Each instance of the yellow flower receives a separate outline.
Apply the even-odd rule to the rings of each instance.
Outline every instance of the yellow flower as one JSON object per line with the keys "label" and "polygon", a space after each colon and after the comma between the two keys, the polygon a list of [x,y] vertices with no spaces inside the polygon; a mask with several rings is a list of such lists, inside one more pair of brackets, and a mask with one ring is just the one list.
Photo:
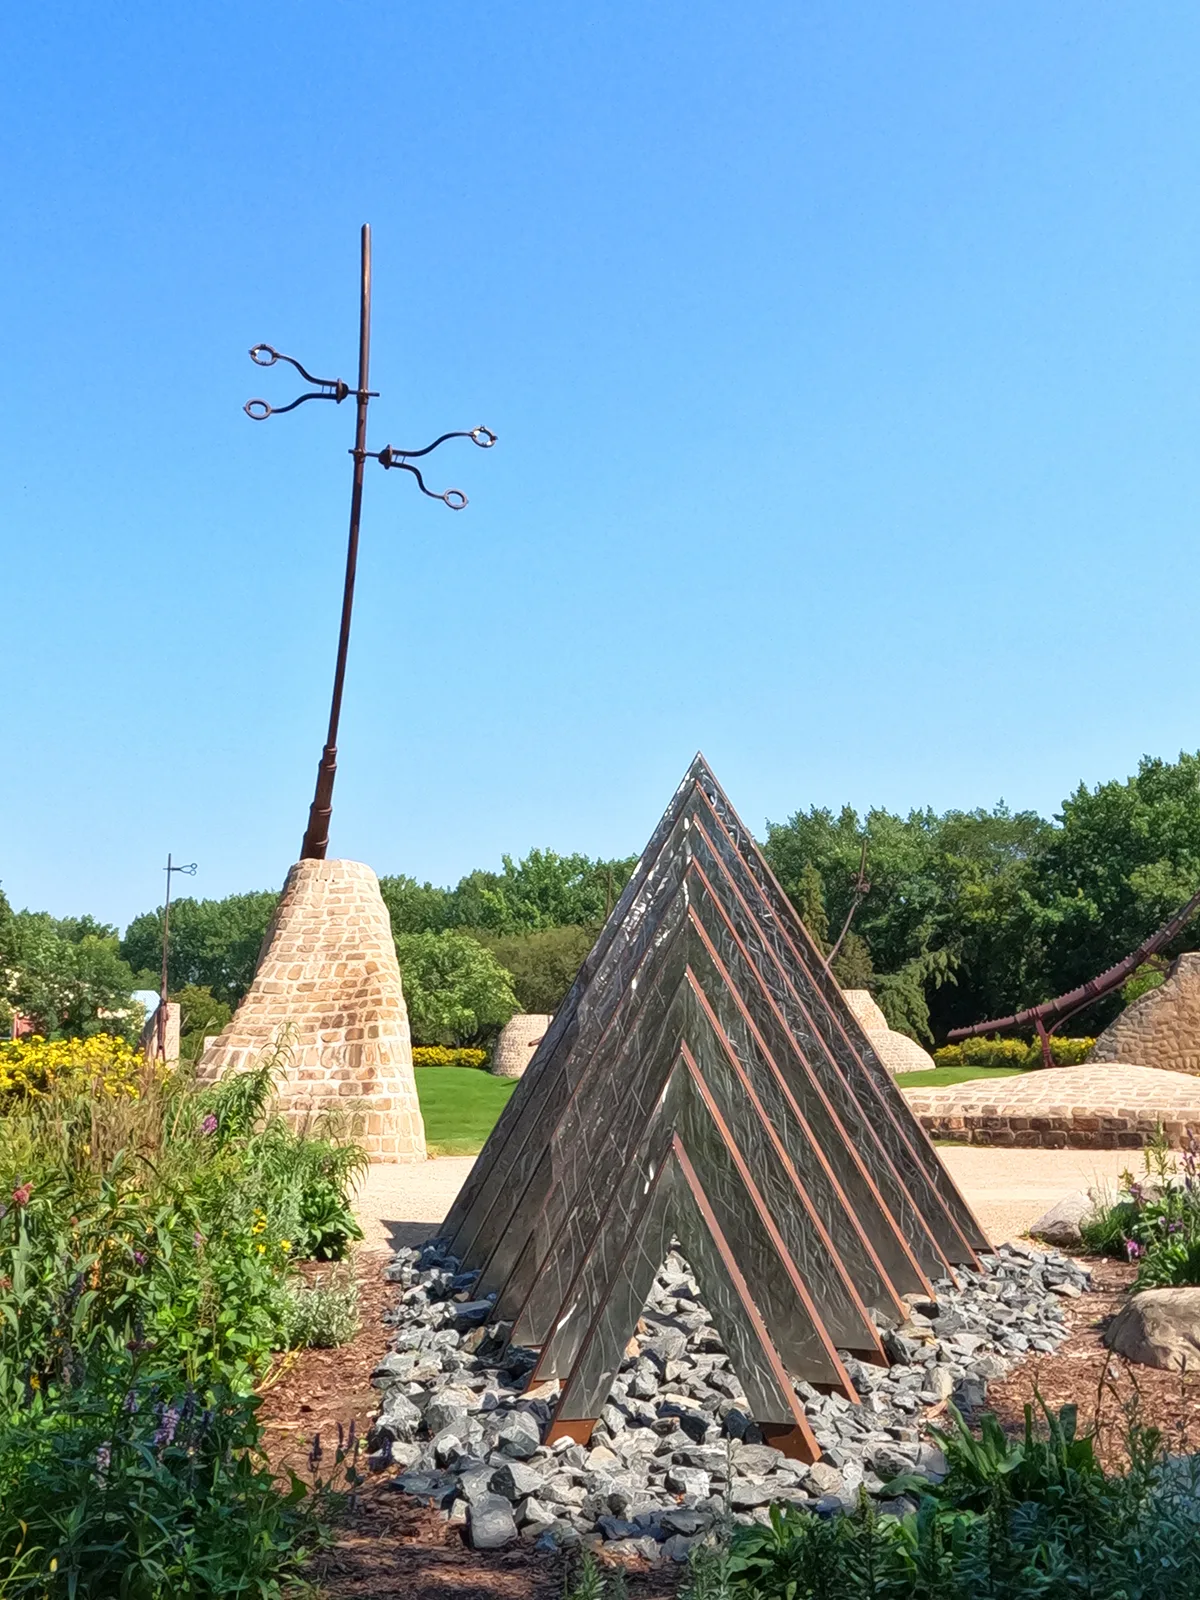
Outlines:
{"label": "yellow flower", "polygon": [[265,1244],[259,1243],[257,1247],[257,1252],[261,1255],[265,1253]]}
{"label": "yellow flower", "polygon": [[49,1566],[49,1570],[52,1574],[56,1572],[58,1565],[56,1557],[52,1557]]}
{"label": "yellow flower", "polygon": [[284,1252],[290,1252],[292,1245],[291,1241],[287,1239],[280,1240],[280,1249]]}
{"label": "yellow flower", "polygon": [[35,1391],[39,1391],[41,1387],[40,1377],[37,1373],[33,1373],[30,1378],[30,1387]]}

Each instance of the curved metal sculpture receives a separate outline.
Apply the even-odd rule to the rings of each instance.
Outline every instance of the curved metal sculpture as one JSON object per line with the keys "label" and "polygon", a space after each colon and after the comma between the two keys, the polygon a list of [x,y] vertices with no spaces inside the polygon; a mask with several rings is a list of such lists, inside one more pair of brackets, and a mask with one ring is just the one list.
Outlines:
{"label": "curved metal sculpture", "polygon": [[485,426],[445,433],[421,450],[400,450],[387,444],[381,452],[366,449],[368,404],[379,393],[368,389],[371,301],[371,228],[365,223],[361,231],[361,270],[358,383],[353,390],[342,378],[328,379],[312,375],[299,361],[262,342],[251,348],[249,355],[258,367],[271,367],[281,362],[291,365],[307,383],[317,386],[285,405],[273,406],[261,397],[249,400],[243,408],[247,416],[256,421],[289,413],[310,400],[331,400],[338,404],[352,396],[356,401],[356,421],[351,506],[340,628],[327,737],[319,764],[314,796],[301,849],[301,859],[324,859],[327,852],[337,758],[337,743],[356,577],[365,459],[376,459],[384,469],[399,468],[413,475],[422,493],[456,511],[466,507],[468,497],[456,487],[440,492],[427,488],[420,469],[410,463],[416,458],[427,456],[449,439],[465,438],[482,448],[491,448],[498,436]]}
{"label": "curved metal sculpture", "polygon": [[1078,1012],[1122,986],[1146,959],[1162,950],[1175,938],[1200,907],[1200,890],[1181,909],[1125,958],[1086,983],[1062,995],[1004,1018],[987,1020],[967,1027],[951,1030],[947,1036],[949,1042],[956,1042],[991,1032],[1004,1032],[1033,1025],[1040,1039],[1044,1067],[1054,1066],[1049,1037],[1060,1025]]}

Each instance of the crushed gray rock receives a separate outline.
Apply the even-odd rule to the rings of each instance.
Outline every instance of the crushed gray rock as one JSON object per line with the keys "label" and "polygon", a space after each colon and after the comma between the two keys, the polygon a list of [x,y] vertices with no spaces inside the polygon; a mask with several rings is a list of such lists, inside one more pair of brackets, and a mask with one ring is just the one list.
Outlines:
{"label": "crushed gray rock", "polygon": [[907,1321],[883,1335],[891,1366],[874,1366],[841,1353],[861,1404],[797,1380],[794,1386],[823,1454],[817,1463],[801,1464],[764,1442],[685,1260],[673,1250],[663,1265],[589,1444],[544,1443],[560,1389],[554,1381],[528,1386],[536,1353],[507,1345],[507,1327],[487,1325],[491,1301],[474,1297],[475,1274],[465,1273],[434,1243],[397,1252],[384,1275],[400,1287],[399,1303],[385,1317],[395,1328],[393,1348],[371,1375],[382,1400],[369,1440],[371,1469],[395,1473],[390,1485],[439,1507],[451,1521],[462,1522],[475,1549],[501,1549],[517,1540],[547,1551],[599,1545],[607,1552],[678,1561],[719,1522],[762,1522],[771,1503],[786,1502],[829,1516],[855,1503],[861,1487],[882,1512],[912,1507],[911,1496],[888,1496],[893,1481],[915,1475],[939,1482],[946,1458],[920,1431],[926,1413],[949,1399],[969,1416],[984,1407],[989,1384],[1034,1351],[1053,1351],[1066,1335],[1063,1302],[1089,1288],[1089,1271],[1058,1252],[1015,1243],[983,1258],[983,1271],[934,1284],[936,1299],[911,1299]]}

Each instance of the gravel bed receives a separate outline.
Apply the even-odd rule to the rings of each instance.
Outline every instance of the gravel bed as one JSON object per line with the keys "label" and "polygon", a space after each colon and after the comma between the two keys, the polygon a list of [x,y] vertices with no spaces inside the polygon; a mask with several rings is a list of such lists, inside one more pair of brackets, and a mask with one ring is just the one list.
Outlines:
{"label": "gravel bed", "polygon": [[855,1502],[863,1486],[882,1512],[911,1510],[912,1500],[887,1496],[889,1481],[912,1472],[935,1481],[946,1467],[941,1451],[921,1434],[925,1415],[950,1400],[968,1417],[985,1405],[988,1382],[1003,1377],[1030,1352],[1051,1353],[1066,1336],[1062,1303],[1089,1288],[1089,1271],[1059,1253],[1012,1243],[983,1258],[984,1271],[935,1284],[936,1300],[911,1299],[908,1321],[883,1335],[889,1368],[844,1358],[862,1403],[794,1382],[823,1455],[814,1465],[794,1461],[763,1442],[686,1262],[674,1251],[664,1264],[589,1445],[542,1443],[557,1402],[558,1382],[528,1386],[537,1353],[507,1345],[505,1325],[488,1326],[492,1303],[471,1296],[476,1274],[462,1273],[436,1242],[397,1252],[384,1276],[401,1286],[399,1304],[384,1316],[396,1329],[391,1351],[371,1375],[382,1402],[368,1442],[372,1470],[394,1473],[393,1486],[441,1508],[478,1549],[499,1549],[520,1540],[547,1550],[601,1544],[607,1553],[680,1560],[716,1521],[765,1521],[770,1503],[788,1502],[830,1515]]}

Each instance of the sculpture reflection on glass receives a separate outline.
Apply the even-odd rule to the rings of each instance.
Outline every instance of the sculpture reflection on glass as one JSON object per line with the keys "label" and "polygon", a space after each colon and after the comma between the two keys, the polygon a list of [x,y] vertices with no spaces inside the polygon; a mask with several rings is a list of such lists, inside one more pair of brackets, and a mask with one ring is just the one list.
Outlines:
{"label": "sculpture reflection on glass", "polygon": [[791,1454],[812,1460],[820,1453],[792,1384],[800,1378],[858,1399],[839,1351],[883,1362],[880,1330],[904,1321],[904,1296],[929,1293],[958,1266],[975,1266],[987,1240],[852,1014],[818,950],[701,756],[696,757],[440,1230],[464,1269],[480,1271],[476,1295],[496,1294],[494,1321],[511,1324],[511,1342],[541,1350],[533,1379],[558,1378],[563,1386],[550,1437],[587,1438],[608,1393],[659,1266],[676,1238],[765,1437]]}

